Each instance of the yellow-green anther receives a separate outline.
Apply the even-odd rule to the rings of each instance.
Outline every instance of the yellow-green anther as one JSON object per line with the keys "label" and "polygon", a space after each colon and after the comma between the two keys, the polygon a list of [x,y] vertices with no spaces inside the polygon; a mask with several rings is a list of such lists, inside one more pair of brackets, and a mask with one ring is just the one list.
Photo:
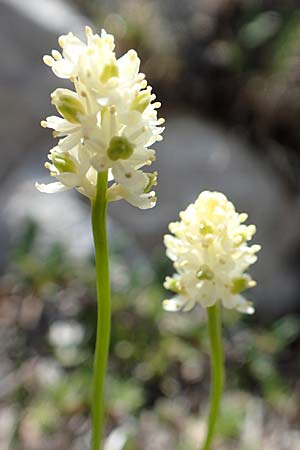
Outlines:
{"label": "yellow-green anther", "polygon": [[58,89],[51,95],[52,102],[56,107],[60,114],[67,120],[72,123],[81,123],[78,116],[84,114],[84,109],[82,104],[79,99],[78,99],[73,95],[68,93],[68,91],[62,89]]}
{"label": "yellow-green anther", "polygon": [[210,225],[208,225],[204,223],[201,223],[199,229],[200,229],[200,233],[205,236],[205,235],[209,234],[213,234],[214,230],[212,226]]}
{"label": "yellow-green anther", "polygon": [[149,180],[147,185],[144,190],[144,193],[149,193],[153,185],[156,185],[157,179],[157,172],[152,172],[154,173],[146,173],[147,176]]}
{"label": "yellow-green anther", "polygon": [[131,107],[132,110],[135,110],[141,113],[145,112],[144,111],[150,103],[151,101],[151,94],[150,90],[143,90],[138,93],[132,102]]}
{"label": "yellow-green anther", "polygon": [[202,265],[198,271],[197,270],[196,277],[200,280],[212,280],[214,277],[214,272],[210,269],[208,265],[204,264],[205,265]]}
{"label": "yellow-green anther", "polygon": [[248,282],[247,278],[243,277],[239,278],[236,278],[232,280],[232,283],[230,291],[233,294],[238,294],[244,291],[248,286]]}
{"label": "yellow-green anther", "polygon": [[109,146],[107,152],[108,157],[113,161],[116,161],[120,159],[125,160],[130,158],[130,157],[133,153],[134,146],[130,143],[126,137],[124,137],[114,136],[111,140],[109,144]]}
{"label": "yellow-green anther", "polygon": [[114,63],[110,63],[105,65],[100,76],[100,81],[104,83],[108,81],[109,79],[113,77],[117,77],[119,74],[118,66]]}
{"label": "yellow-green anther", "polygon": [[74,162],[69,157],[59,153],[54,152],[51,154],[51,158],[52,162],[61,174],[62,173],[68,172],[75,173],[76,171],[76,167]]}

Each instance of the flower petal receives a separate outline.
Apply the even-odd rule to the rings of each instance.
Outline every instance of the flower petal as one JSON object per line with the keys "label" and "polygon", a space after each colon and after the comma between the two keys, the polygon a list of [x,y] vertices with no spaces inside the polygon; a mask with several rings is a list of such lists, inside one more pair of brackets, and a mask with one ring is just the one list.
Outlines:
{"label": "flower petal", "polygon": [[71,189],[72,188],[65,185],[60,182],[55,182],[47,184],[41,184],[36,182],[35,185],[36,189],[43,193],[49,193],[49,194],[61,192]]}
{"label": "flower petal", "polygon": [[147,185],[149,180],[146,174],[141,171],[133,169],[129,164],[125,164],[120,162],[119,164],[115,164],[112,169],[112,173],[117,183],[123,186],[126,190],[130,190],[134,193],[142,193]]}

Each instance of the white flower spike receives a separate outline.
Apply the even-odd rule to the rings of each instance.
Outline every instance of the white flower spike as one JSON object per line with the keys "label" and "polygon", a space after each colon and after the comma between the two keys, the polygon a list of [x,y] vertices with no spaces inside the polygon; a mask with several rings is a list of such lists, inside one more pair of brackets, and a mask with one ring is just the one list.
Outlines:
{"label": "white flower spike", "polygon": [[167,250],[167,256],[173,261],[177,273],[171,277],[166,278],[164,286],[176,294],[174,298],[163,302],[164,308],[169,311],[190,310],[198,303],[205,308],[212,306],[220,300],[225,308],[234,309],[244,313],[252,314],[254,310],[252,303],[247,301],[241,294],[244,290],[252,287],[256,284],[246,272],[249,266],[257,261],[256,253],[261,249],[259,245],[248,246],[248,242],[256,232],[256,226],[243,224],[247,219],[247,214],[236,212],[234,205],[221,193],[205,191],[201,193],[195,203],[189,205],[187,209],[179,214],[182,221],[170,223],[169,228],[173,235],[165,235],[164,240]]}
{"label": "white flower spike", "polygon": [[109,201],[124,199],[133,205],[143,209],[152,208],[156,202],[155,194],[150,188],[156,184],[157,173],[144,173],[141,169],[146,165],[150,165],[155,159],[155,151],[149,147],[162,137],[164,119],[158,119],[156,109],[160,107],[160,102],[152,102],[156,99],[151,87],[147,85],[144,74],[139,73],[140,60],[134,50],[130,50],[117,60],[114,50],[114,37],[102,30],[101,37],[86,27],[87,45],[71,33],[58,39],[62,50],[62,54],[56,50],[52,50],[52,56],[45,56],[44,61],[58,77],[70,79],[74,86],[74,91],[60,88],[52,93],[51,100],[61,117],[51,116],[41,123],[43,127],[54,129],[53,136],[59,139],[57,146],[52,149],[49,156],[51,163],[45,163],[51,174],[57,181],[48,185],[36,184],[37,189],[43,192],[52,193],[74,188],[91,199],[94,198],[97,173],[108,170],[110,175],[110,184],[107,196]]}

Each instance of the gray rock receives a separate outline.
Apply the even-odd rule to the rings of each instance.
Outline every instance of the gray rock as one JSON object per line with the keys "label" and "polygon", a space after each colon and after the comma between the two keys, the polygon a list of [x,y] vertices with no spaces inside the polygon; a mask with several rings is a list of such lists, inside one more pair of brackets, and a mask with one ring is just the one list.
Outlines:
{"label": "gray rock", "polygon": [[[58,48],[57,36],[71,30],[82,33],[87,20],[79,15],[69,6],[61,0],[5,0],[0,0],[0,50],[1,56],[0,79],[0,112],[1,118],[0,127],[2,155],[0,169],[0,181],[8,175],[11,168],[23,163],[28,153],[38,141],[47,141],[47,134],[40,128],[40,121],[48,114],[55,112],[49,101],[49,95],[57,86],[56,78],[49,69],[42,63],[42,56],[53,48]],[[41,163],[45,157],[44,145],[41,145],[39,156]],[[60,85],[64,84],[62,79]]]}

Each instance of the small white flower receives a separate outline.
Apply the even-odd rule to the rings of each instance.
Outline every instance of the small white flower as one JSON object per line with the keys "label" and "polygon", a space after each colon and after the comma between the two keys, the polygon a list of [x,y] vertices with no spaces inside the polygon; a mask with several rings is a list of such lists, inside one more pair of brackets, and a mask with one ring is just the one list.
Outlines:
{"label": "small white flower", "polygon": [[48,157],[51,162],[46,162],[45,166],[50,172],[51,176],[55,177],[58,181],[47,185],[36,183],[36,188],[42,192],[47,193],[53,193],[60,192],[75,188],[84,195],[90,198],[94,197],[96,190],[97,173],[95,169],[90,166],[89,159],[86,150],[83,146],[79,145],[73,148],[72,153],[63,151],[60,147],[54,147],[49,153]]}
{"label": "small white flower", "polygon": [[[140,61],[135,51],[131,50],[117,60],[114,50],[114,38],[102,30],[101,37],[86,27],[87,45],[71,33],[58,39],[63,50],[61,54],[55,50],[49,55],[44,57],[45,63],[50,66],[55,74],[62,78],[69,78],[74,85],[75,91],[59,88],[52,93],[51,99],[61,117],[51,116],[42,122],[42,126],[53,129],[53,134],[59,141],[53,152],[63,153],[64,158],[75,159],[76,171],[66,176],[57,165],[47,164],[52,176],[56,177],[58,181],[48,186],[37,184],[37,188],[44,192],[55,192],[73,187],[91,198],[95,195],[95,182],[98,172],[109,170],[112,182],[108,191],[108,200],[113,201],[123,198],[138,208],[149,208],[155,206],[156,198],[150,187],[156,183],[156,174],[146,174],[141,169],[146,165],[150,165],[155,158],[155,150],[148,148],[161,138],[163,119],[158,119],[156,110],[160,105],[155,99],[151,87],[147,85],[144,75],[139,73]],[[85,149],[85,162],[84,169],[79,168],[78,149]]]}
{"label": "small white flower", "polygon": [[167,277],[164,283],[164,287],[172,291],[177,295],[173,299],[165,300],[163,306],[167,311],[190,310],[198,303],[205,307],[213,306],[216,302],[221,301],[224,307],[251,314],[255,311],[253,307],[241,294],[244,290],[252,287],[256,284],[246,272],[249,266],[257,260],[256,253],[261,249],[259,245],[248,246],[248,242],[256,232],[256,227],[252,225],[243,225],[248,216],[244,213],[240,214],[236,211],[234,206],[222,193],[205,191],[201,193],[195,203],[189,205],[187,209],[179,214],[182,221],[170,223],[169,228],[173,235],[165,235],[164,242],[167,248],[167,255],[174,263],[174,267],[177,272],[173,277]]}

